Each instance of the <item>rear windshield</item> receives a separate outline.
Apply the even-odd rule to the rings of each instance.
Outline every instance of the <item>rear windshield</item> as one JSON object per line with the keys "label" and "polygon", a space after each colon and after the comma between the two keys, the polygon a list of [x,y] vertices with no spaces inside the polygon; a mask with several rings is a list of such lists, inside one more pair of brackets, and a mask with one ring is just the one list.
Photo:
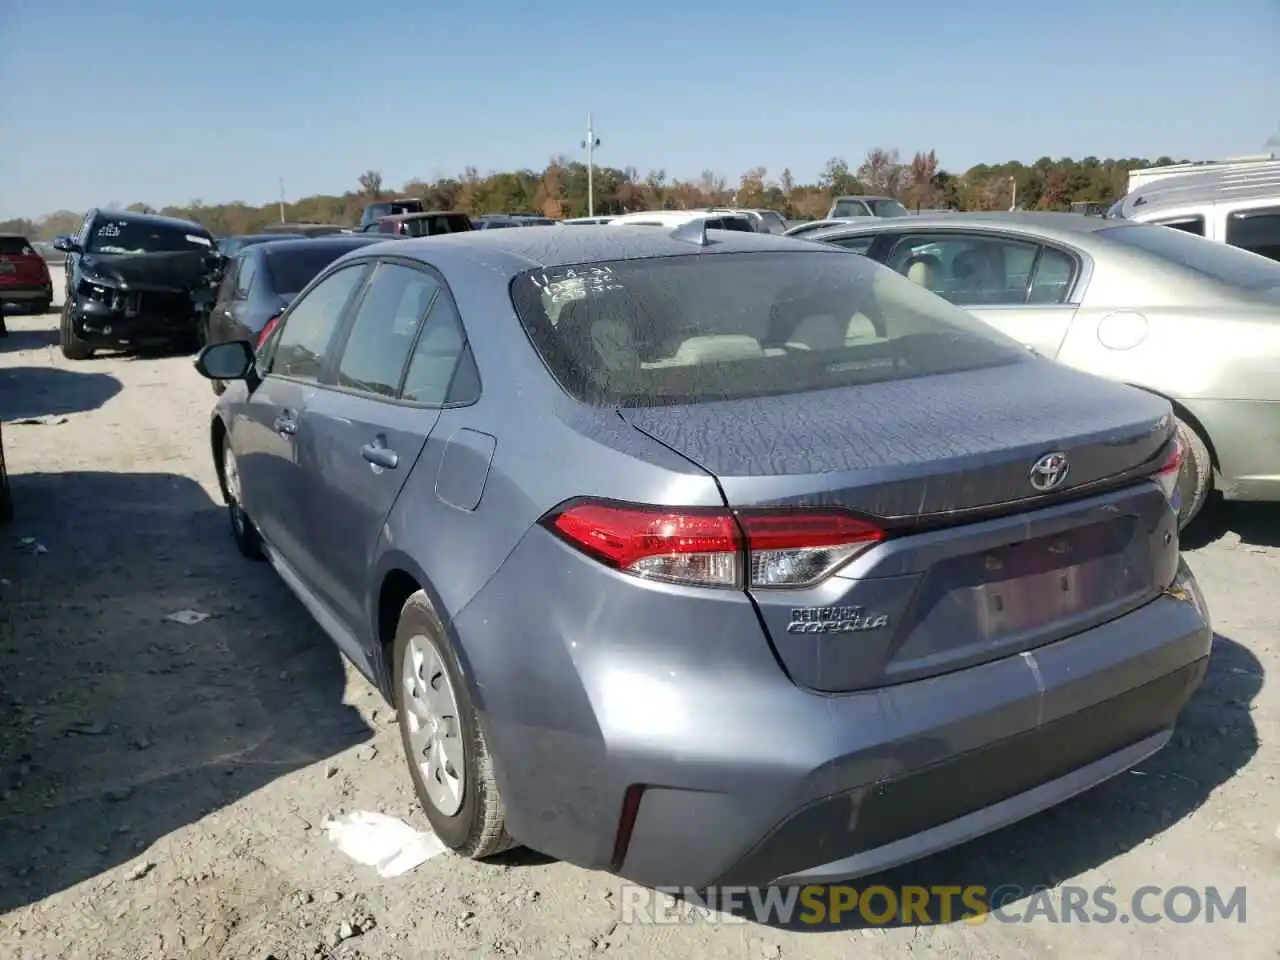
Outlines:
{"label": "rear windshield", "polygon": [[866,259],[841,252],[802,251],[669,257],[589,264],[522,273],[510,288],[517,314],[551,373],[568,393],[583,402],[603,406],[645,406],[776,395],[963,371],[1032,360],[1025,348],[909,280]]}
{"label": "rear windshield", "polygon": [[298,243],[276,250],[269,251],[266,256],[268,273],[270,277],[273,292],[280,295],[296,295],[329,264],[349,251],[351,247],[322,244]]}
{"label": "rear windshield", "polygon": [[730,231],[745,232],[756,232],[747,217],[738,217],[726,217],[722,219],[713,219],[707,220],[706,225],[708,229],[721,229]]}
{"label": "rear windshield", "polygon": [[413,218],[403,222],[405,231],[408,235],[418,237],[470,231],[472,228],[470,219],[464,214],[452,214],[447,215]]}
{"label": "rear windshield", "polygon": [[890,199],[872,200],[871,204],[873,211],[877,217],[899,217],[908,216],[909,214],[905,206],[896,200]]}
{"label": "rear windshield", "polygon": [[97,220],[90,229],[87,252],[105,255],[133,255],[155,253],[199,252],[212,250],[214,242],[212,236],[206,231],[177,226],[119,219]]}
{"label": "rear windshield", "polygon": [[405,201],[401,202],[388,202],[370,205],[367,209],[366,216],[376,218],[383,216],[422,212],[422,203],[415,201]]}
{"label": "rear windshield", "polygon": [[1154,255],[1206,276],[1215,281],[1241,289],[1256,291],[1280,287],[1280,262],[1222,243],[1207,240],[1184,231],[1163,226],[1130,224],[1108,227],[1098,231],[1098,235]]}
{"label": "rear windshield", "polygon": [[860,201],[852,200],[841,200],[836,203],[832,216],[839,218],[850,217],[860,217],[869,215],[867,206]]}
{"label": "rear windshield", "polygon": [[0,236],[0,255],[15,256],[30,255],[34,253],[34,250],[26,239],[22,237],[4,236]]}

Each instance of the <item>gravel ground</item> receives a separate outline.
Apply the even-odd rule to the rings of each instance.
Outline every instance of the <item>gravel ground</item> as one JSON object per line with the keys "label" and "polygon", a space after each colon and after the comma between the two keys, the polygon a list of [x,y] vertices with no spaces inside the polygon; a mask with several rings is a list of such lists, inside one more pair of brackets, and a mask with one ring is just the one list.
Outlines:
{"label": "gravel ground", "polygon": [[[619,881],[521,851],[484,866],[441,855],[401,878],[383,879],[329,847],[322,822],[339,811],[380,810],[427,829],[412,796],[390,709],[339,656],[267,566],[241,560],[227,535],[205,438],[212,393],[184,357],[64,361],[56,347],[56,316],[10,318],[11,335],[0,343],[0,414],[18,512],[0,559],[0,956],[22,958],[440,958],[451,957],[824,958],[916,956],[953,958],[1160,955],[1166,960],[1280,957],[1280,917],[1267,907],[1280,901],[1280,697],[1264,677],[1280,667],[1280,523],[1274,508],[1214,512],[1186,545],[1220,630],[1209,675],[1168,748],[1139,769],[1043,815],[881,879],[888,883],[1115,886],[1121,908],[1142,885],[1247,888],[1247,922],[1056,924],[1047,921],[799,931],[747,922],[621,925]],[[190,627],[164,618],[186,608],[211,616]]]}

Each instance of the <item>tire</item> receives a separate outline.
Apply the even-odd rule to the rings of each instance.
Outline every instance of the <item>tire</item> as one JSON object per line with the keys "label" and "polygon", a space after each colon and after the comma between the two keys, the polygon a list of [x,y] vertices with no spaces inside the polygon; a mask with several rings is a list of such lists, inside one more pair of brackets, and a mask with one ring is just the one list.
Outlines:
{"label": "tire", "polygon": [[94,349],[75,334],[71,305],[69,301],[64,304],[61,314],[59,332],[59,339],[62,354],[68,359],[77,361],[90,359],[94,354]]}
{"label": "tire", "polygon": [[33,307],[31,312],[35,315],[42,315],[46,314],[50,311],[52,304],[52,300],[43,300],[38,302]]}
{"label": "tire", "polygon": [[221,448],[223,485],[227,503],[228,515],[232,536],[240,553],[247,558],[259,561],[264,558],[261,536],[240,503],[240,490],[238,466],[228,437],[224,435]]}
{"label": "tire", "polygon": [[[438,618],[422,590],[411,595],[402,608],[392,649],[393,697],[403,748],[416,794],[438,838],[457,853],[476,860],[492,856],[518,845],[505,830],[504,806],[495,781],[491,756],[455,652]],[[415,747],[415,728],[420,729],[419,712],[407,708],[405,665],[411,654],[427,658],[427,674],[435,674],[436,705],[452,700],[454,710],[437,709],[445,740],[455,743],[454,756],[461,756],[460,800],[443,808],[438,801],[442,788],[430,788],[417,757],[423,753],[420,740]],[[445,769],[455,769],[458,765],[451,762]],[[433,756],[440,757],[440,751],[432,749]],[[441,769],[433,766],[428,776]]]}
{"label": "tire", "polygon": [[1181,499],[1178,521],[1180,531],[1186,528],[1201,511],[1212,489],[1213,481],[1213,471],[1212,460],[1206,443],[1196,430],[1178,417],[1176,424],[1178,435],[1182,442],[1184,451],[1183,461],[1178,480],[1178,489]]}

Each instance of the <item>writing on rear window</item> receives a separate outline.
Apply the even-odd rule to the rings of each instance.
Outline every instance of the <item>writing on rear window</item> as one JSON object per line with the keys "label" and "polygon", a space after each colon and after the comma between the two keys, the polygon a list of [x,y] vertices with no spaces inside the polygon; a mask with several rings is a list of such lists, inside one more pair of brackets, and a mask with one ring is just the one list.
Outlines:
{"label": "writing on rear window", "polygon": [[584,266],[557,272],[530,275],[531,282],[542,291],[553,305],[611,291],[624,289],[612,269],[606,266]]}
{"label": "writing on rear window", "polygon": [[108,222],[99,227],[96,233],[97,237],[110,238],[115,238],[121,236],[123,223]]}

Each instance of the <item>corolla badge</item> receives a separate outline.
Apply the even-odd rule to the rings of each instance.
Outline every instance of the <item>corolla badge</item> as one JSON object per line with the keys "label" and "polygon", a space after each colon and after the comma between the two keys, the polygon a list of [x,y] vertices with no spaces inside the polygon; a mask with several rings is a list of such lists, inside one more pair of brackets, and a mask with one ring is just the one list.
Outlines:
{"label": "corolla badge", "polygon": [[1065,482],[1069,471],[1069,463],[1065,453],[1059,452],[1054,452],[1045,455],[1038,459],[1032,467],[1029,474],[1029,480],[1034,489],[1040,492],[1049,492],[1058,488]]}
{"label": "corolla badge", "polygon": [[865,632],[889,627],[889,615],[869,613],[862,606],[794,607],[790,613],[790,619],[786,632],[794,634],[819,634]]}

